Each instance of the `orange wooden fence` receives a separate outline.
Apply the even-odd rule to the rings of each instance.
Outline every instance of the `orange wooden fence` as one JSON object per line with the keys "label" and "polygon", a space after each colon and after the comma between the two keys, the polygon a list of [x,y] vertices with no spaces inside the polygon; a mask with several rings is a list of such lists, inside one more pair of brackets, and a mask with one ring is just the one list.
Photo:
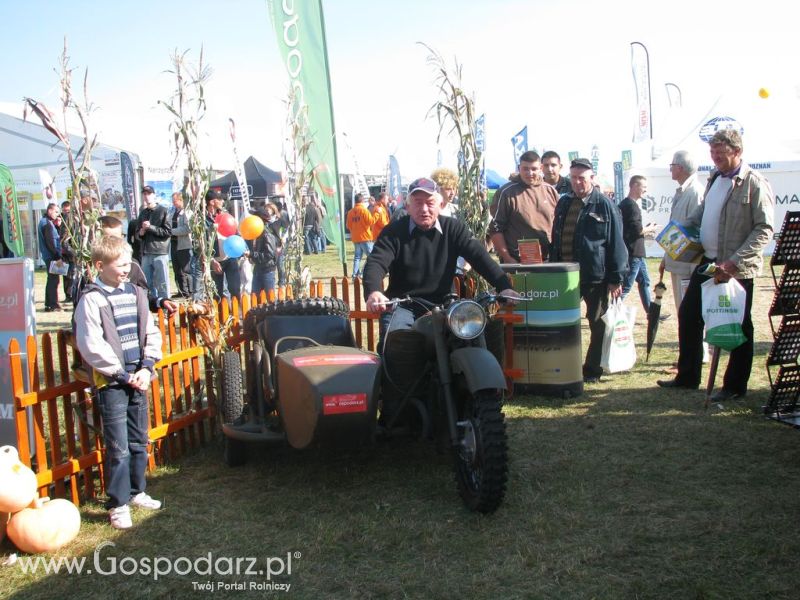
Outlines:
{"label": "orange wooden fence", "polygon": [[[24,351],[16,339],[10,341],[11,383],[15,400],[15,418],[20,459],[36,472],[40,496],[67,497],[77,504],[82,499],[92,498],[102,491],[103,445],[99,431],[100,417],[85,382],[77,379],[71,367],[78,353],[68,342],[71,332],[65,330],[26,338]],[[190,326],[185,306],[181,305],[177,313],[167,319],[160,310],[157,319],[163,338],[163,358],[156,365],[150,392],[150,467],[172,460],[205,443],[213,437],[216,428],[213,365]],[[377,334],[376,317],[362,309],[360,283],[353,286],[345,277],[338,281],[333,277],[329,283],[329,295],[356,302],[351,317],[357,341],[364,348],[374,350]],[[263,292],[259,299],[254,295],[220,301],[221,322],[231,321],[229,341],[247,360],[253,344],[240,335],[241,323],[250,308],[268,300]],[[312,298],[326,295],[323,281],[314,281],[309,291]],[[25,391],[22,355],[27,357],[29,391]],[[291,296],[291,289],[271,296],[270,301]],[[245,369],[250,362],[244,359]]]}
{"label": "orange wooden fence", "polygon": [[[24,353],[27,357],[29,391],[25,391],[22,352],[18,340],[12,339],[9,346],[19,457],[36,472],[40,496],[67,497],[77,504],[83,499],[92,498],[102,491],[103,448],[98,407],[93,402],[86,383],[77,379],[71,367],[78,353],[68,342],[69,330],[27,338]],[[157,318],[163,341],[163,358],[156,365],[150,392],[150,467],[175,459],[212,439],[216,431],[214,372],[213,365],[190,325],[185,304],[168,319],[160,310]],[[330,296],[342,299],[351,308],[350,317],[357,344],[366,350],[375,351],[378,336],[377,315],[365,311],[360,280],[352,283],[345,277],[329,279],[327,288],[321,279],[310,283],[310,297]],[[220,301],[220,322],[230,324],[228,344],[240,353],[246,374],[253,342],[241,333],[241,323],[251,308],[269,300],[263,293],[259,299],[254,295]],[[269,301],[293,295],[290,289],[270,296]],[[513,365],[508,362],[513,352],[507,353],[506,373],[513,374]],[[507,331],[511,326],[510,318],[506,323]]]}

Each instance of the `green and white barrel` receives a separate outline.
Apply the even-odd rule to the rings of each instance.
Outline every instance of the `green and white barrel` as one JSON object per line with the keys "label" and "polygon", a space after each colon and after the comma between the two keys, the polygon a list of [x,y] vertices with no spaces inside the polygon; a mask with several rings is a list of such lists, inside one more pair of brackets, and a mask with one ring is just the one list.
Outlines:
{"label": "green and white barrel", "polygon": [[523,323],[515,324],[513,329],[514,367],[523,371],[522,377],[515,380],[515,388],[522,393],[564,397],[577,396],[583,393],[582,364],[583,360],[580,324],[580,306],[579,263],[543,263],[530,265],[501,265],[511,275],[515,290],[525,298],[515,306],[515,313],[523,316]]}

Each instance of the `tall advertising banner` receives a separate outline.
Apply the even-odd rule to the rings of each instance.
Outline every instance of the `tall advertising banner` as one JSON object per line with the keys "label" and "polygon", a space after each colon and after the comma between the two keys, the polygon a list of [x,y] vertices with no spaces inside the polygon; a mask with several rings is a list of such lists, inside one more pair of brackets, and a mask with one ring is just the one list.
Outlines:
{"label": "tall advertising banner", "polygon": [[514,155],[514,166],[518,168],[520,156],[528,150],[528,141],[527,126],[526,126],[516,134],[511,140],[513,145]]}
{"label": "tall advertising banner", "polygon": [[230,136],[232,141],[236,179],[239,185],[239,194],[242,200],[244,216],[247,216],[250,212],[251,206],[249,194],[249,190],[243,165],[239,158],[237,147],[235,131],[235,123],[233,119],[229,117],[229,126]]}
{"label": "tall advertising banner", "polygon": [[394,155],[390,155],[389,160],[389,178],[387,188],[387,190],[391,197],[397,201],[399,205],[402,199],[402,189],[401,178],[398,161]]}
{"label": "tall advertising banner", "polygon": [[614,180],[614,187],[615,201],[618,205],[624,198],[623,162],[613,162]]}
{"label": "tall advertising banner", "polygon": [[19,212],[17,195],[13,177],[9,169],[4,165],[0,165],[0,194],[2,194],[2,218],[3,236],[7,247],[18,257],[24,256],[23,233]]}
{"label": "tall advertising banner", "polygon": [[135,186],[135,176],[132,161],[128,153],[120,152],[120,163],[123,201],[127,215],[129,221],[137,218],[138,214],[138,208],[136,203]]}
{"label": "tall advertising banner", "polygon": [[16,445],[16,427],[13,391],[11,382],[10,358],[8,353],[9,343],[12,338],[16,338],[22,350],[23,376],[29,372],[25,352],[27,336],[35,336],[34,273],[33,260],[26,258],[0,259],[0,445]]}
{"label": "tall advertising banner", "polygon": [[337,246],[342,263],[346,262],[342,197],[340,193],[330,79],[321,0],[308,0],[301,2],[288,2],[284,0],[268,0],[269,10],[277,37],[278,45],[290,78],[290,84],[297,100],[292,108],[296,121],[304,122],[310,142],[306,168],[312,173],[315,186],[325,204],[328,216],[323,226],[328,239]]}
{"label": "tall advertising banner", "polygon": [[631,61],[636,97],[636,121],[634,129],[633,142],[641,142],[652,138],[652,126],[651,103],[650,86],[649,57],[646,47],[638,42],[632,42],[631,47]]}

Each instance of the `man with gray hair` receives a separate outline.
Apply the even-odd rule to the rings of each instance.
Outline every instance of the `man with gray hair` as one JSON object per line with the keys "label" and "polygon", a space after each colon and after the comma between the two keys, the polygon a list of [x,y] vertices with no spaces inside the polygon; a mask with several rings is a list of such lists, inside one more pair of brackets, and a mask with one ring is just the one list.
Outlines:
{"label": "man with gray hair", "polygon": [[[670,164],[671,178],[679,184],[674,195],[670,215],[670,220],[680,223],[686,221],[694,210],[702,203],[703,195],[702,185],[698,181],[696,163],[688,151],[676,151]],[[659,273],[663,276],[665,270],[670,273],[676,312],[678,311],[695,265],[691,263],[677,261],[665,255],[659,267]]]}
{"label": "man with gray hair", "polygon": [[769,184],[761,174],[751,169],[741,158],[743,146],[739,131],[728,129],[716,132],[709,142],[711,158],[716,167],[710,174],[702,202],[682,225],[699,228],[704,254],[699,266],[694,270],[679,310],[679,348],[678,373],[674,379],[657,381],[659,387],[697,389],[701,381],[703,328],[701,284],[709,279],[704,273],[704,267],[710,263],[717,265],[712,277],[720,284],[735,277],[747,294],[742,329],[747,341],[731,351],[722,389],[711,398],[717,402],[745,396],[752,366],[754,348],[753,337],[754,330],[751,316],[754,282],[762,267],[762,256],[764,248],[772,237],[773,228],[774,196]]}

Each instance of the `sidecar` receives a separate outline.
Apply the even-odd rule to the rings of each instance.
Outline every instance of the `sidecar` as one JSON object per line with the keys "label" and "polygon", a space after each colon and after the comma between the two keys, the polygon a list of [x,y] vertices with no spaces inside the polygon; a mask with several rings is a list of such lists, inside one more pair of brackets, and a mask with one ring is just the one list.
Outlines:
{"label": "sidecar", "polygon": [[[247,402],[243,401],[241,364],[238,353],[227,353],[223,365],[222,415],[226,462],[233,466],[245,462],[247,442],[281,442],[299,450],[314,445],[336,446],[360,444],[370,440],[375,432],[380,386],[381,364],[377,354],[359,349],[356,345],[348,317],[348,308],[340,300],[329,298],[293,300],[257,307],[249,312],[245,323],[246,340],[253,346],[249,354],[246,392]],[[234,360],[227,364],[227,354],[233,355]]]}

